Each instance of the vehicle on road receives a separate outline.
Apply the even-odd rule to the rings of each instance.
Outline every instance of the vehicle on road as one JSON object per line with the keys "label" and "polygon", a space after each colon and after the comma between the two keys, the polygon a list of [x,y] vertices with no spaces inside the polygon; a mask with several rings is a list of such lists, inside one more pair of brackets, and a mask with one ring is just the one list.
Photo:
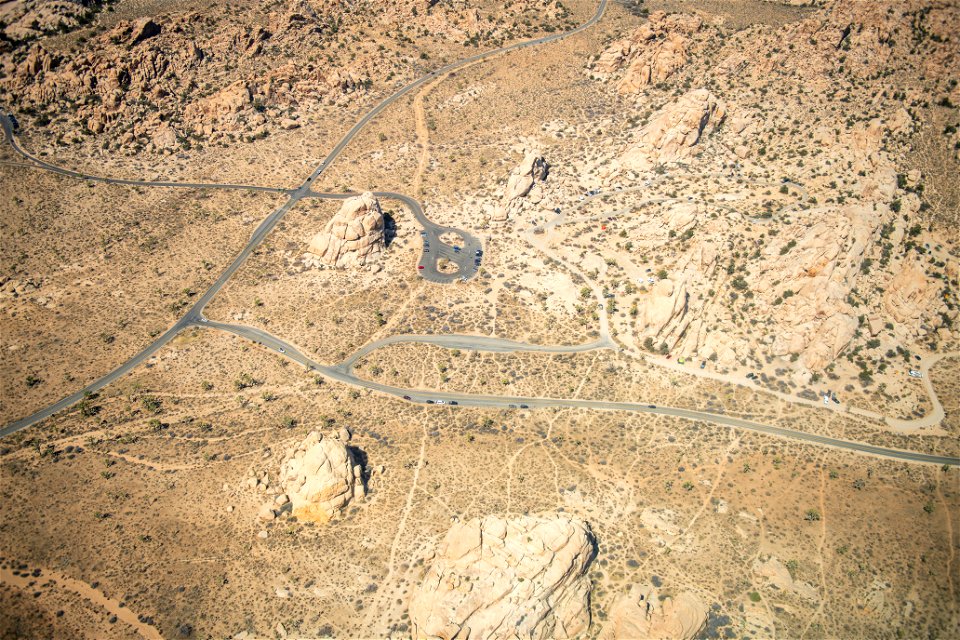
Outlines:
{"label": "vehicle on road", "polygon": [[648,405],[648,408],[652,409],[656,409],[657,407],[655,406],[657,405],[652,404]]}
{"label": "vehicle on road", "polygon": [[427,236],[427,232],[425,231],[421,231],[420,234],[422,237],[426,237]]}
{"label": "vehicle on road", "polygon": [[508,407],[513,409],[517,408],[516,405],[513,404],[509,404]]}
{"label": "vehicle on road", "polygon": [[521,404],[519,405],[521,409],[527,409],[530,407],[526,404]]}
{"label": "vehicle on road", "polygon": [[457,405],[459,404],[458,401],[452,400],[447,404],[452,405]]}
{"label": "vehicle on road", "polygon": [[285,353],[285,349],[282,347],[280,347],[277,349],[279,353]]}
{"label": "vehicle on road", "polygon": [[461,249],[459,246],[453,246],[453,251],[456,253],[460,253]]}
{"label": "vehicle on road", "polygon": [[418,270],[423,270],[425,268],[424,265],[418,265]]}
{"label": "vehicle on road", "polygon": [[411,400],[411,397],[408,395],[404,395],[402,396],[404,400]]}
{"label": "vehicle on road", "polygon": [[443,400],[436,400],[435,404],[439,405],[443,405],[447,403]]}
{"label": "vehicle on road", "polygon": [[427,399],[426,402],[428,404],[434,404],[434,401],[430,399]]}
{"label": "vehicle on road", "polygon": [[199,322],[206,323],[210,321],[205,317],[202,317],[198,319],[201,321]]}

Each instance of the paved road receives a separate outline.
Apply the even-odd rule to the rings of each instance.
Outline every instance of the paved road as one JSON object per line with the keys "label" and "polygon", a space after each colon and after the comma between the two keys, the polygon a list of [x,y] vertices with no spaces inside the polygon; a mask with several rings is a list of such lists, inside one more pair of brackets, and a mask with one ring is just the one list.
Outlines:
{"label": "paved road", "polygon": [[[568,399],[474,394],[404,389],[359,378],[350,370],[356,359],[372,350],[367,346],[337,366],[325,366],[313,360],[294,346],[265,331],[252,327],[209,321],[205,326],[234,334],[262,345],[326,377],[347,384],[406,399],[414,403],[442,400],[448,405],[452,400],[459,406],[495,408],[578,408],[656,414],[709,423],[840,449],[848,450],[901,461],[941,465],[960,466],[960,458],[893,449],[759,423],[731,416],[687,409],[646,404],[595,400]],[[531,349],[529,345],[496,339],[466,336],[397,336],[382,340],[380,345],[398,342],[425,342],[460,348],[500,351],[545,351],[547,347]],[[585,345],[559,348],[564,352],[600,348],[604,345]]]}
{"label": "paved road", "polygon": [[6,138],[13,150],[31,162],[32,166],[58,174],[74,178],[111,184],[150,187],[192,188],[207,188],[231,190],[243,190],[278,193],[288,193],[289,189],[251,185],[224,183],[195,183],[172,181],[144,181],[128,179],[112,178],[78,172],[51,164],[29,153],[20,146],[15,137],[12,122],[8,114],[0,112],[0,126],[3,130]]}
{"label": "paved road", "polygon": [[[467,64],[505,52],[561,39],[595,24],[603,14],[608,0],[601,0],[593,17],[576,29],[473,56],[446,66],[410,83],[383,101],[356,123],[307,179],[296,190],[287,190],[226,184],[222,185],[131,181],[90,176],[57,167],[29,155],[17,145],[9,118],[0,114],[0,120],[6,137],[16,151],[42,168],[68,176],[117,184],[200,188],[209,187],[283,192],[289,199],[259,225],[247,245],[215,282],[179,321],[146,348],[115,370],[76,393],[34,414],[0,429],[0,437],[16,432],[50,416],[115,381],[146,360],[184,329],[192,326],[207,327],[230,332],[264,345],[332,379],[418,402],[433,400],[453,401],[462,406],[507,408],[531,408],[565,407],[652,413],[711,423],[904,461],[959,466],[959,458],[890,449],[767,425],[724,415],[670,407],[602,401],[464,394],[407,390],[357,378],[351,370],[357,358],[373,350],[378,343],[373,343],[339,365],[331,368],[315,362],[293,346],[259,329],[210,321],[203,317],[202,311],[288,211],[302,199],[307,197],[343,199],[351,194],[329,194],[312,192],[311,185],[365,126],[389,105],[430,79]],[[434,265],[424,276],[442,282],[451,281],[436,269],[436,260],[446,256],[459,264],[464,257],[439,240],[439,235],[448,231],[463,236],[467,258],[479,247],[479,241],[462,231],[435,225],[426,218],[419,203],[409,196],[381,191],[378,196],[398,199],[408,206],[425,229],[427,241],[435,251],[433,259],[424,263]],[[535,350],[544,352],[548,349],[494,338],[461,336],[428,336],[422,341],[473,349],[500,351]],[[559,348],[566,352],[607,347],[607,339],[597,343]],[[379,345],[413,340],[413,336],[398,336],[380,341]]]}
{"label": "paved road", "polygon": [[350,373],[359,359],[378,349],[391,344],[409,343],[438,345],[445,348],[502,353],[520,352],[569,353],[576,353],[614,347],[611,341],[600,340],[580,345],[538,345],[523,343],[495,337],[485,336],[447,334],[428,334],[424,335],[408,334],[392,336],[367,344],[334,368]]}
{"label": "paved road", "polygon": [[[312,184],[365,126],[395,101],[437,76],[474,62],[517,49],[552,42],[582,31],[596,23],[604,13],[608,0],[600,0],[596,12],[589,20],[575,29],[489,51],[449,64],[406,85],[382,101],[355,124],[344,136],[303,183],[295,190],[275,190],[289,195],[289,199],[262,222],[241,252],[207,291],[197,301],[180,320],[139,353],[119,367],[75,393],[38,412],[9,424],[0,429],[0,438],[10,435],[52,415],[78,402],[88,393],[94,393],[117,380],[150,357],[183,329],[201,322],[203,310],[288,211],[305,197],[344,198],[350,194],[322,194],[311,191]],[[32,156],[20,147],[15,137],[11,120],[6,114],[0,113],[0,124],[7,140],[15,151],[41,168],[60,174],[81,179],[97,180],[113,184],[130,184],[138,186],[211,187],[264,190],[274,190],[266,187],[252,187],[245,185],[215,185],[203,184],[142,182],[90,176],[53,165]],[[440,233],[451,231],[461,235],[469,245],[462,250],[471,257],[480,243],[466,232],[431,224],[425,216],[419,203],[408,195],[384,193],[385,197],[395,197],[409,206],[421,224],[429,225],[427,239],[434,238],[438,250],[437,257],[454,256],[453,249],[444,249],[438,237]],[[448,282],[447,276],[438,272],[435,264],[424,277],[440,282]]]}
{"label": "paved road", "polygon": [[[417,266],[419,275],[429,281],[439,283],[450,283],[464,278],[469,280],[477,274],[481,258],[482,244],[476,237],[462,230],[436,224],[427,218],[420,203],[415,198],[399,193],[378,191],[373,194],[381,199],[392,199],[400,201],[413,213],[414,217],[423,229],[421,236],[422,243],[420,259]],[[316,193],[311,191],[303,197],[326,199],[344,199],[357,194]],[[459,251],[455,250],[453,245],[441,241],[440,236],[446,233],[453,233],[463,239],[457,246]],[[439,261],[443,257],[456,269],[449,268],[445,272],[440,270]]]}

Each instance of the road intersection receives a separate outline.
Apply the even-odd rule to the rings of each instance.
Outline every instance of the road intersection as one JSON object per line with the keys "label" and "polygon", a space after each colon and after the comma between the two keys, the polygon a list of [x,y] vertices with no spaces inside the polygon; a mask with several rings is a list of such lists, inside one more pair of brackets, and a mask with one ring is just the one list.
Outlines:
{"label": "road intersection", "polygon": [[[572,30],[478,54],[447,65],[406,85],[382,101],[354,125],[299,187],[291,190],[253,185],[143,181],[96,176],[58,167],[29,154],[17,143],[12,120],[5,114],[0,114],[0,124],[7,140],[15,151],[38,168],[74,178],[116,184],[148,187],[207,188],[262,191],[286,194],[288,199],[259,225],[246,245],[214,283],[175,324],[135,356],[95,382],[36,413],[0,428],[0,438],[22,430],[67,408],[119,379],[147,360],[185,329],[197,327],[225,331],[253,341],[333,380],[416,402],[443,400],[462,406],[501,408],[576,408],[636,412],[666,415],[741,429],[908,462],[960,466],[960,458],[886,448],[758,423],[717,413],[643,404],[591,400],[466,394],[397,388],[357,377],[352,369],[358,359],[385,345],[403,342],[427,343],[450,348],[499,352],[532,351],[550,353],[568,353],[616,347],[605,330],[598,341],[581,345],[563,346],[532,345],[486,336],[438,335],[420,336],[402,335],[388,337],[367,345],[339,364],[330,366],[316,362],[292,345],[260,329],[212,321],[203,316],[203,310],[289,211],[305,198],[342,200],[356,194],[349,193],[325,193],[312,190],[313,184],[365,126],[398,99],[431,80],[460,67],[513,50],[552,42],[589,28],[602,18],[608,0],[601,0],[594,15],[586,22]],[[481,245],[477,238],[461,230],[435,224],[427,218],[420,203],[412,197],[392,192],[374,192],[377,197],[396,200],[408,207],[423,230],[424,244],[419,273],[430,282],[448,283],[473,277]],[[440,239],[445,234],[454,234],[462,239],[459,252]],[[441,258],[458,267],[455,272],[441,268]]]}

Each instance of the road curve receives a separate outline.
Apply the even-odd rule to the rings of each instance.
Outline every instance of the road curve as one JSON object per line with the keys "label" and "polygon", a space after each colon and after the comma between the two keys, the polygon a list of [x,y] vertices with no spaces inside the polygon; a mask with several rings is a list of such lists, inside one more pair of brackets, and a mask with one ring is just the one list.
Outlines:
{"label": "road curve", "polygon": [[[380,199],[392,199],[400,201],[413,213],[414,217],[423,228],[421,254],[418,266],[419,275],[429,281],[442,284],[449,283],[462,279],[468,280],[475,276],[478,271],[482,253],[482,244],[476,237],[462,230],[436,224],[427,218],[419,201],[409,196],[394,192],[377,191],[372,193]],[[357,195],[354,193],[321,193],[310,191],[303,198],[334,199],[340,200]],[[462,238],[462,242],[456,247],[440,240],[441,234],[452,233]],[[457,268],[446,273],[441,271],[439,261],[442,257]]]}
{"label": "road curve", "polygon": [[279,193],[288,193],[289,189],[251,185],[224,183],[195,183],[172,181],[144,181],[128,179],[113,178],[82,173],[61,167],[47,162],[29,153],[20,146],[16,139],[13,124],[8,114],[0,111],[0,125],[7,140],[15,152],[30,161],[31,166],[69,177],[91,181],[120,185],[150,187],[195,188],[203,188],[233,190],[243,190]]}
{"label": "road curve", "polygon": [[460,349],[500,353],[523,352],[539,352],[557,354],[582,352],[614,347],[612,342],[601,340],[579,345],[540,345],[524,343],[488,336],[445,334],[401,334],[392,336],[367,344],[335,367],[349,373],[359,359],[380,348],[393,344],[407,343],[430,344],[450,349]]}
{"label": "road curve", "polygon": [[[600,0],[593,16],[575,29],[481,53],[447,65],[406,85],[382,101],[355,124],[342,138],[307,179],[295,190],[276,190],[288,195],[289,199],[279,208],[270,214],[257,228],[247,245],[221,275],[180,320],[135,356],[106,375],[67,397],[40,411],[4,426],[0,431],[1,438],[30,426],[81,400],[88,393],[94,393],[123,376],[158,350],[185,328],[201,321],[203,310],[288,211],[305,197],[322,197],[311,190],[311,185],[364,127],[392,103],[432,78],[465,65],[513,50],[555,41],[582,31],[597,23],[605,11],[608,0]],[[88,176],[41,161],[20,148],[15,138],[12,122],[6,114],[0,112],[0,124],[7,140],[15,151],[44,169],[70,177],[141,186],[208,187],[212,185],[177,183],[161,183],[126,181]],[[417,200],[401,194],[392,194],[409,205],[420,223],[428,222]],[[466,239],[473,237],[458,230],[431,224],[429,232],[438,235],[448,229],[462,236]],[[437,273],[437,282],[447,282],[446,275]],[[251,188],[243,185],[221,185],[225,188]],[[464,247],[468,256],[475,254]],[[266,187],[256,187],[260,190],[270,190]]]}
{"label": "road curve", "polygon": [[[314,361],[294,346],[267,332],[253,327],[209,321],[201,325],[234,334],[264,346],[330,379],[419,403],[442,400],[448,405],[452,400],[459,406],[497,408],[578,408],[656,414],[709,423],[840,449],[906,462],[941,465],[960,466],[960,457],[945,456],[888,448],[769,425],[727,415],[695,410],[638,403],[590,400],[472,394],[404,389],[363,379],[353,374],[348,364],[355,362],[364,349],[337,366],[327,366]],[[473,338],[469,336],[418,336],[422,338],[446,339],[462,348],[473,348],[484,350],[496,346],[496,340],[491,344],[490,339]],[[541,350],[517,343],[511,343],[516,347],[509,350]],[[413,336],[397,336],[398,340],[405,337],[412,341]],[[575,346],[564,349],[582,349]],[[389,337],[381,342],[390,343]]]}

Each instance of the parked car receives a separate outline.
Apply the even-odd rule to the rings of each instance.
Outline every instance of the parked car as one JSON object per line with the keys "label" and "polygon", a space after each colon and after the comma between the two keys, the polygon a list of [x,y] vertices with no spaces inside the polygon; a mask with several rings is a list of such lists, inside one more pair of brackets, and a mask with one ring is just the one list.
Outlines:
{"label": "parked car", "polygon": [[685,358],[683,357],[681,357],[676,361],[680,364],[684,364],[685,362]]}
{"label": "parked car", "polygon": [[418,270],[423,270],[425,268],[424,265],[418,265]]}
{"label": "parked car", "polygon": [[443,405],[447,403],[443,400],[436,400],[435,404],[439,405]]}
{"label": "parked car", "polygon": [[706,360],[703,360],[700,365],[700,369],[705,369],[706,365]]}
{"label": "parked car", "polygon": [[456,402],[458,401],[452,400],[447,404],[452,405],[457,405],[460,403]]}
{"label": "parked car", "polygon": [[520,408],[523,409],[527,409],[530,407],[526,404],[520,404]]}
{"label": "parked car", "polygon": [[428,404],[434,404],[434,401],[430,399],[427,399],[426,402]]}
{"label": "parked car", "polygon": [[404,395],[402,396],[404,400],[411,400],[411,397],[408,395]]}
{"label": "parked car", "polygon": [[918,370],[910,370],[909,373],[910,376],[916,378],[922,378],[922,372]]}

